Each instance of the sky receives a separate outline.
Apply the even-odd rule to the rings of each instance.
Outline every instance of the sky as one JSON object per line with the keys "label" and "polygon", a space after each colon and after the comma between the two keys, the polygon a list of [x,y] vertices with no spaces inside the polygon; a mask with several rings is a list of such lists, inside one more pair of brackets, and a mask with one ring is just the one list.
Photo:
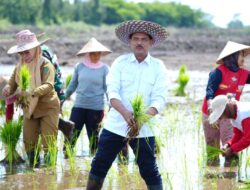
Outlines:
{"label": "sky", "polygon": [[[238,15],[238,19],[242,21],[244,25],[250,25],[250,6],[247,5],[248,0],[159,0],[157,1],[164,2],[174,2],[183,4],[188,5],[193,9],[199,9],[206,13],[210,14],[213,17],[212,22],[216,25],[223,28],[226,28],[228,23],[237,15]],[[126,1],[135,2],[153,2],[156,0],[128,0]]]}

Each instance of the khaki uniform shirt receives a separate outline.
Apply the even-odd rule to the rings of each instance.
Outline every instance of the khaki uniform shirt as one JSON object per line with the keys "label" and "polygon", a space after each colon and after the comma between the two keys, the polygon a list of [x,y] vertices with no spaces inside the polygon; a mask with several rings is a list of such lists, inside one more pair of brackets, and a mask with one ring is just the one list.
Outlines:
{"label": "khaki uniform shirt", "polygon": [[[36,107],[32,115],[34,118],[38,118],[49,114],[59,114],[60,112],[60,104],[56,91],[54,90],[54,86],[55,70],[52,64],[45,60],[41,66],[41,79],[42,85],[38,87],[31,92],[32,96],[39,97],[38,102]],[[9,81],[10,89],[10,94],[13,94],[16,90],[18,86],[18,85],[15,80],[16,71],[16,67]]]}

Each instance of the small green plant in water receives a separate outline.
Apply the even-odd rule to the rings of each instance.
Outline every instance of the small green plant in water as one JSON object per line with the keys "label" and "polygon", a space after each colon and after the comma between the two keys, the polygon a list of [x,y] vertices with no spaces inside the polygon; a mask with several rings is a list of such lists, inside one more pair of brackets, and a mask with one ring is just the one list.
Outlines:
{"label": "small green plant in water", "polygon": [[[31,74],[29,69],[27,65],[28,64],[24,64],[23,66],[22,64],[19,74],[19,87],[21,91],[22,94],[26,94],[23,92],[27,92],[29,90],[31,82]],[[28,97],[23,95],[19,96],[21,97],[18,97],[17,105],[21,107],[22,108],[27,108],[29,105]]]}
{"label": "small green plant in water", "polygon": [[72,78],[72,74],[69,74],[66,78],[65,84],[66,88],[67,88],[70,83],[70,82]]}
{"label": "small green plant in water", "polygon": [[180,69],[179,70],[179,75],[177,80],[178,84],[178,86],[175,90],[175,96],[184,96],[186,95],[185,90],[185,88],[188,83],[190,78],[188,74],[186,72],[186,67],[185,65],[181,65]]}
{"label": "small green plant in water", "polygon": [[5,113],[5,100],[1,100],[0,105],[0,115],[4,115]]}
{"label": "small green plant in water", "polygon": [[208,145],[207,146],[206,148],[207,152],[207,158],[208,162],[212,162],[217,160],[219,157],[219,155],[224,153],[224,151],[218,148]]}
{"label": "small green plant in water", "polygon": [[42,144],[40,135],[38,141],[38,142],[36,146],[35,145],[34,156],[34,162],[32,167],[34,168],[38,166],[39,166],[40,162],[40,157],[39,153],[41,149],[41,144]]}
{"label": "small green plant in water", "polygon": [[139,133],[140,130],[143,125],[144,124],[149,122],[150,120],[150,116],[147,114],[146,113],[147,110],[145,105],[144,103],[143,96],[137,94],[132,100],[132,104],[134,120],[135,120],[136,124],[135,126],[130,126],[129,129],[127,136],[128,139],[132,139],[136,137]]}
{"label": "small green plant in water", "polygon": [[66,150],[66,154],[68,158],[69,162],[70,169],[70,173],[73,175],[76,171],[77,170],[76,163],[76,150],[71,146],[72,145],[68,142],[65,143]]}
{"label": "small green plant in water", "polygon": [[7,154],[5,160],[4,158],[4,162],[6,162],[10,164],[10,168],[12,171],[12,164],[14,163],[23,162],[22,158],[19,155],[16,150],[16,146],[18,142],[22,129],[23,122],[21,116],[18,120],[14,120],[10,122],[5,123],[3,127],[0,130],[0,138],[3,144],[6,146],[7,150]]}
{"label": "small green plant in water", "polygon": [[46,136],[46,142],[48,147],[44,157],[45,165],[50,167],[54,168],[56,167],[57,159],[57,141],[56,137],[52,136]]}

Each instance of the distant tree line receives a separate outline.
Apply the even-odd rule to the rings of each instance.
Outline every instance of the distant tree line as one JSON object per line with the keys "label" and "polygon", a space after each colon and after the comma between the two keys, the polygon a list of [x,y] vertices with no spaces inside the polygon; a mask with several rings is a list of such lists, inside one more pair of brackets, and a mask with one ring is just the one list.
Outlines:
{"label": "distant tree line", "polygon": [[64,22],[79,21],[95,25],[107,24],[107,25],[120,23],[125,20],[136,19],[148,20],[151,21],[156,22],[164,26],[187,27],[196,28],[209,27],[213,27],[210,16],[200,10],[196,10],[192,9],[188,6],[177,3],[163,3],[159,2],[149,3],[139,3],[127,2],[124,0],[69,0],[0,0],[0,19],[5,19],[14,24],[33,24],[35,25],[39,23],[50,24],[63,24]]}

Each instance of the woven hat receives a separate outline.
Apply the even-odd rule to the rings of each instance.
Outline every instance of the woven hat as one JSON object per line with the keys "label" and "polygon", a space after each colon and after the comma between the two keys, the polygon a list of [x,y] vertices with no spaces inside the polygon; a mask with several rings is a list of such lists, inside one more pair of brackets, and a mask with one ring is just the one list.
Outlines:
{"label": "woven hat", "polygon": [[211,102],[211,110],[212,110],[211,114],[210,114],[208,119],[210,124],[213,124],[214,123],[220,118],[224,111],[226,107],[227,102],[228,104],[228,99],[226,95],[219,95],[215,97]]}
{"label": "woven hat", "polygon": [[222,61],[222,59],[236,52],[244,50],[244,54],[245,56],[249,54],[250,52],[250,46],[242,44],[236,43],[237,42],[228,41],[224,48],[220,54],[216,61],[217,65],[218,64],[224,63]]}
{"label": "woven hat", "polygon": [[36,35],[29,30],[26,29],[21,31],[16,34],[16,39],[17,45],[14,46],[10,48],[7,52],[8,54],[12,54],[16,53],[21,52],[32,49],[33,48],[39,46],[44,43],[50,39],[46,39],[40,42],[37,39]]}
{"label": "woven hat", "polygon": [[107,48],[94,38],[91,38],[83,48],[75,55],[80,56],[81,56],[87,53],[94,52],[100,52],[103,54],[101,55],[106,55],[110,53],[112,53],[112,51]]}
{"label": "woven hat", "polygon": [[166,40],[169,35],[169,33],[160,25],[156,23],[148,21],[138,20],[132,20],[130,21],[126,21],[117,26],[117,27],[115,30],[116,35],[120,40],[126,44],[129,44],[130,35],[134,33],[136,33],[140,32],[145,33],[149,35],[153,38],[153,46],[155,46]]}

